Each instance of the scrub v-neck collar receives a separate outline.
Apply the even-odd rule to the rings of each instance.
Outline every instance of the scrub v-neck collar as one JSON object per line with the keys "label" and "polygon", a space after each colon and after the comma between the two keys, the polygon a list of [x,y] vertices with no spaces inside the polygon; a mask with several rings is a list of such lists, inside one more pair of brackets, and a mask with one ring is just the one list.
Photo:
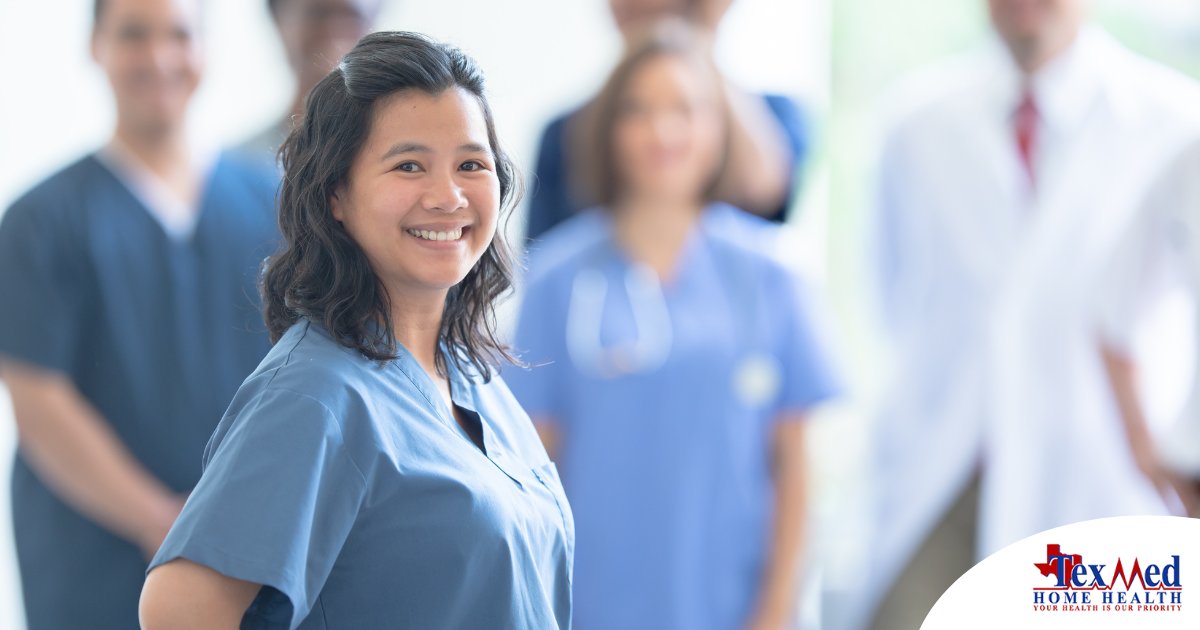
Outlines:
{"label": "scrub v-neck collar", "polygon": [[178,243],[190,241],[196,232],[210,188],[218,153],[209,149],[197,148],[192,151],[190,157],[197,172],[199,185],[195,199],[189,202],[182,199],[159,177],[119,142],[114,139],[95,152],[96,159],[139,203],[161,228],[170,241]]}
{"label": "scrub v-neck collar", "polygon": [[661,287],[664,295],[671,295],[690,278],[695,262],[705,245],[705,225],[712,206],[707,206],[701,210],[687,230],[687,234],[672,263],[671,273],[666,278],[660,275],[648,265],[633,258],[618,240],[615,219],[609,212],[600,212],[603,221],[602,226],[607,237],[601,241],[607,254],[622,271],[643,267],[650,270]]}
{"label": "scrub v-neck collar", "polygon": [[[432,407],[439,420],[457,427],[451,411],[447,406],[445,400],[431,377],[404,345],[396,342],[397,358],[392,362],[412,383]],[[438,351],[445,359],[452,404],[477,414],[473,392],[467,380],[460,372],[450,357],[445,344],[439,342]]]}
{"label": "scrub v-neck collar", "polygon": [[515,460],[505,447],[486,414],[480,412],[475,378],[463,372],[455,362],[450,359],[450,351],[445,343],[439,343],[439,350],[446,359],[447,378],[449,382],[452,403],[478,420],[484,449],[479,448],[454,418],[432,379],[407,348],[397,342],[397,358],[391,362],[423,396],[436,417],[446,428],[459,436],[470,451],[489,460],[502,472],[519,485],[523,486],[519,457]]}

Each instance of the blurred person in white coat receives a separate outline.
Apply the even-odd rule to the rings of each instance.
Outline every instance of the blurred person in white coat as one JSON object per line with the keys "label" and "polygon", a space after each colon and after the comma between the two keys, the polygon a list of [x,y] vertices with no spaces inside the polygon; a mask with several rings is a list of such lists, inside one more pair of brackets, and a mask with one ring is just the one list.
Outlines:
{"label": "blurred person in white coat", "polygon": [[[1155,183],[1121,236],[1122,245],[1112,257],[1105,294],[1101,297],[1107,330],[1125,331],[1135,328],[1128,323],[1144,316],[1147,303],[1161,303],[1164,294],[1183,299],[1171,303],[1173,314],[1185,317],[1159,318],[1155,336],[1167,335],[1175,353],[1161,364],[1147,365],[1137,360],[1144,339],[1112,335],[1104,348],[1106,366],[1139,467],[1164,492],[1178,494],[1190,516],[1200,517],[1200,374],[1197,342],[1200,338],[1200,214],[1200,139],[1184,136],[1190,140]],[[1178,384],[1183,380],[1188,390],[1176,406],[1154,404],[1163,382]],[[1191,330],[1177,330],[1180,322]]]}
{"label": "blurred person in white coat", "polygon": [[1024,537],[1067,523],[1112,515],[1169,513],[1168,501],[1138,465],[1105,372],[1104,338],[1128,333],[1105,326],[1096,296],[1123,230],[1148,187],[1192,128],[1200,100],[1191,81],[1129,52],[1097,28],[1085,24],[1086,0],[987,0],[997,40],[984,50],[950,63],[910,86],[890,122],[881,157],[875,251],[884,323],[893,343],[894,374],[882,399],[872,438],[870,569],[850,627],[915,629],[943,591],[978,559]]}

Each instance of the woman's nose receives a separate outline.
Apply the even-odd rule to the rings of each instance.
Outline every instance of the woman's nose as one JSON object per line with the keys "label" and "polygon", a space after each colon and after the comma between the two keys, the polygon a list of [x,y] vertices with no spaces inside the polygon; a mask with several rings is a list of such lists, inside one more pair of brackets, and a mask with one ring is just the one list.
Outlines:
{"label": "woman's nose", "polygon": [[423,197],[423,202],[426,209],[444,212],[453,212],[466,206],[467,201],[463,189],[452,174],[443,174],[432,177],[428,180],[429,184]]}

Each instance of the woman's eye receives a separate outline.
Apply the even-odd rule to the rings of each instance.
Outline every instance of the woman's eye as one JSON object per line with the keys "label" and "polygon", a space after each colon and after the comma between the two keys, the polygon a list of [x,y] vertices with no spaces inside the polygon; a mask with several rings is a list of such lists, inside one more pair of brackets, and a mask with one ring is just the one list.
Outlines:
{"label": "woman's eye", "polygon": [[419,165],[414,162],[405,162],[396,166],[396,170],[404,172],[415,172],[419,171]]}
{"label": "woman's eye", "polygon": [[481,162],[477,161],[469,161],[462,164],[460,168],[467,171],[475,171],[484,170],[485,166]]}
{"label": "woman's eye", "polygon": [[124,25],[119,31],[119,38],[124,41],[133,43],[144,41],[148,36],[148,30],[138,25]]}
{"label": "woman's eye", "polygon": [[616,117],[619,119],[632,119],[643,116],[648,115],[648,108],[640,104],[633,102],[624,102],[619,104],[616,110]]}

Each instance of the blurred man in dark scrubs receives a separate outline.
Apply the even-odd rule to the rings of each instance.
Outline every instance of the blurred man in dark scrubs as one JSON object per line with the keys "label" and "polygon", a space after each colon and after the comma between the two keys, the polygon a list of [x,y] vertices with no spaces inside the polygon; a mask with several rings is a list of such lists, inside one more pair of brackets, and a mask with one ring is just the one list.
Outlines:
{"label": "blurred man in dark scrubs", "polygon": [[19,436],[12,486],[14,532],[29,630],[137,628],[137,602],[148,560],[157,549],[200,475],[203,448],[241,381],[254,369],[269,347],[256,295],[259,264],[274,248],[274,172],[200,147],[186,138],[185,114],[203,71],[198,25],[199,2],[184,0],[96,0],[91,51],[113,90],[116,126],[107,144],[60,170],[19,198],[5,213],[0,228],[0,372],[11,393]]}

